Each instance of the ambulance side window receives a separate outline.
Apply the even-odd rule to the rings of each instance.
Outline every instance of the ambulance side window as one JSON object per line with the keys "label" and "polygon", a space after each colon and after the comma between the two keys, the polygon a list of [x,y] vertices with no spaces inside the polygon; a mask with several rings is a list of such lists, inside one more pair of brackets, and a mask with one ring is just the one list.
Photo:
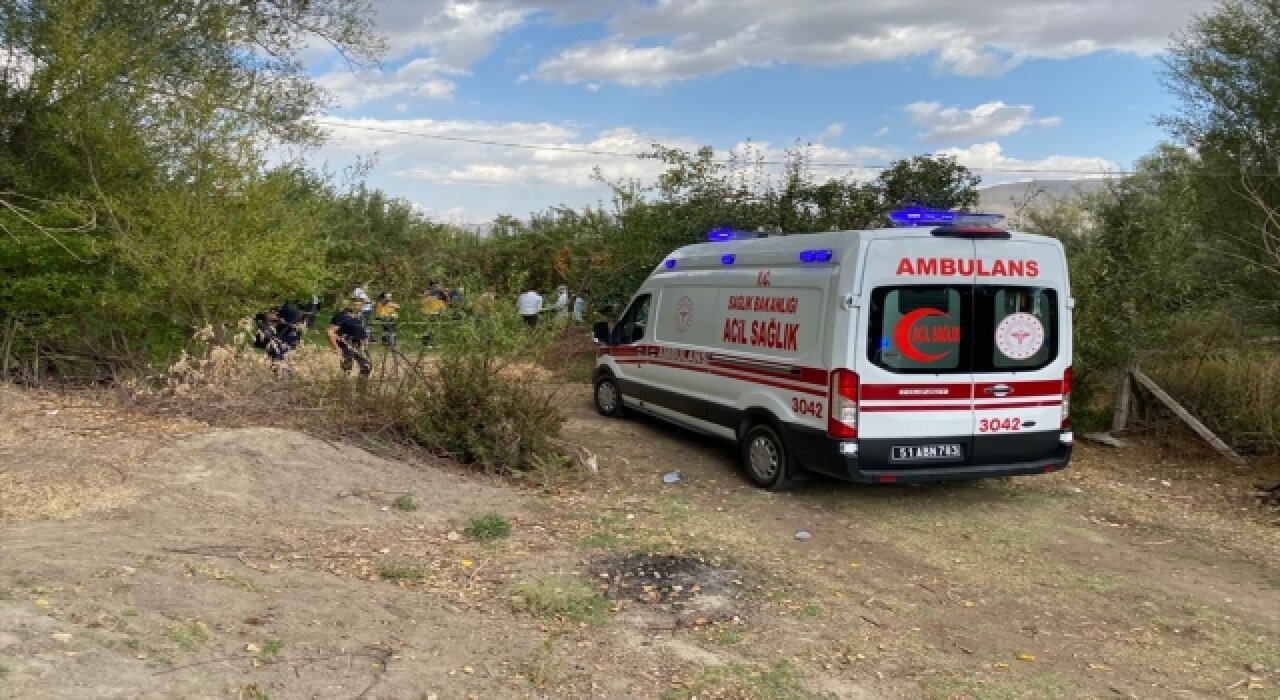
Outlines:
{"label": "ambulance side window", "polygon": [[613,332],[613,344],[629,344],[637,342],[645,338],[645,330],[648,320],[651,295],[644,295],[633,302],[623,317],[615,326]]}

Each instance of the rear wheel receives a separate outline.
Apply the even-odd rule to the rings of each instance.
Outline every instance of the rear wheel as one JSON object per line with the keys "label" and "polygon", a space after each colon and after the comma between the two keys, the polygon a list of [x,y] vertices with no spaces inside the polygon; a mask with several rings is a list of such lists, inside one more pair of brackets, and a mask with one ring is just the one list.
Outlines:
{"label": "rear wheel", "polygon": [[622,417],[624,413],[622,402],[622,396],[615,378],[608,374],[602,374],[596,379],[593,391],[595,407],[601,415],[613,417]]}
{"label": "rear wheel", "polygon": [[789,452],[777,431],[768,423],[758,423],[751,426],[746,432],[741,444],[743,465],[750,480],[758,486],[771,491],[781,491],[792,485],[791,475],[794,471]]}

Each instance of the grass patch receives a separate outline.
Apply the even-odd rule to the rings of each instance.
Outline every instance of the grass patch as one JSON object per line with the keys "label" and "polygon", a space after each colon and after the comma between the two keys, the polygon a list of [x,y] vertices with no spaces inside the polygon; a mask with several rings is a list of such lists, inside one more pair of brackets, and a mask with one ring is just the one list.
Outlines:
{"label": "grass patch", "polygon": [[465,536],[475,541],[490,541],[506,537],[510,534],[510,523],[504,516],[497,514],[484,514],[472,518],[469,525],[464,531]]}
{"label": "grass patch", "polygon": [[802,608],[797,612],[797,616],[801,619],[808,620],[813,620],[823,617],[825,613],[822,607],[816,602],[809,601],[803,604]]}
{"label": "grass patch", "polygon": [[1075,580],[1076,585],[1086,589],[1096,594],[1102,595],[1110,592],[1116,589],[1119,584],[1115,578],[1104,574],[1086,574],[1077,576]]}
{"label": "grass patch", "polygon": [[957,698],[981,698],[985,700],[1021,700],[1025,698],[1046,698],[1073,697],[1071,690],[1079,690],[1056,676],[1043,675],[1022,675],[1004,678],[960,678],[940,676],[927,677],[924,681],[925,697],[937,700],[953,700]]}
{"label": "grass patch", "polygon": [[378,574],[381,579],[394,582],[405,581],[415,582],[420,581],[425,577],[424,573],[420,567],[408,562],[386,562],[378,566]]}
{"label": "grass patch", "polygon": [[284,641],[277,639],[267,640],[263,645],[262,650],[263,656],[269,659],[273,659],[279,656],[284,647]]}
{"label": "grass patch", "polygon": [[136,637],[129,637],[124,641],[124,645],[131,651],[136,651],[140,648],[141,644],[140,640]]}
{"label": "grass patch", "polygon": [[0,601],[6,601],[13,600],[14,596],[12,592],[6,589],[0,589]]}
{"label": "grass patch", "polygon": [[8,666],[0,664],[0,680],[5,679],[11,672]]}
{"label": "grass patch", "polygon": [[720,646],[735,646],[741,644],[744,639],[742,632],[737,627],[725,625],[718,625],[707,629],[703,633],[704,638],[710,643]]}
{"label": "grass patch", "polygon": [[695,696],[744,698],[752,700],[803,700],[813,697],[802,685],[799,671],[792,662],[782,661],[767,667],[738,664],[706,668],[679,691],[671,691],[663,695],[664,700],[674,700]]}
{"label": "grass patch", "polygon": [[417,510],[418,506],[410,494],[405,494],[396,498],[392,504],[394,508],[403,512],[409,512]]}
{"label": "grass patch", "polygon": [[188,624],[177,624],[168,628],[166,635],[169,639],[178,644],[181,649],[188,652],[192,652],[209,640],[210,636],[204,623],[198,621]]}
{"label": "grass patch", "polygon": [[598,595],[585,583],[575,578],[563,576],[526,580],[513,584],[508,591],[509,599],[513,608],[542,618],[562,620],[599,626],[605,623],[604,613],[608,605],[607,601]]}
{"label": "grass patch", "polygon": [[531,685],[543,689],[560,685],[566,680],[566,673],[563,661],[557,658],[554,647],[555,641],[559,635],[554,633],[539,645],[519,667],[519,671]]}
{"label": "grass patch", "polygon": [[200,577],[228,587],[237,588],[256,593],[264,593],[268,591],[256,581],[248,577],[223,571],[215,567],[202,563],[182,562],[182,567],[185,574],[194,577]]}

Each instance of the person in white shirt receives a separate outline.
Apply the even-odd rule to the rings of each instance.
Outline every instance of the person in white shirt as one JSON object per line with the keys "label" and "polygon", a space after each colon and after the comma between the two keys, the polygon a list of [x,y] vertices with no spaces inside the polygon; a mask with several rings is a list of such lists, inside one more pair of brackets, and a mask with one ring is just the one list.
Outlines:
{"label": "person in white shirt", "polygon": [[536,290],[530,289],[520,295],[517,301],[517,311],[524,319],[527,325],[532,328],[536,326],[538,321],[538,316],[542,309],[543,305],[543,298]]}
{"label": "person in white shirt", "polygon": [[569,298],[566,286],[561,285],[557,289],[557,297],[554,303],[554,310],[557,322],[562,323],[566,321],[568,317],[569,307]]}
{"label": "person in white shirt", "polygon": [[584,322],[585,306],[585,299],[579,294],[575,296],[572,307],[572,319],[575,324],[580,324]]}

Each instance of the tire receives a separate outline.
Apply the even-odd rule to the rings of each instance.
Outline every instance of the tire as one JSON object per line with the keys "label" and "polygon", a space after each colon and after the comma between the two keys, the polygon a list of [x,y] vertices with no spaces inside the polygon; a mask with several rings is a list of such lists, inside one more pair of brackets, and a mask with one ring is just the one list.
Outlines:
{"label": "tire", "polygon": [[762,422],[751,425],[747,430],[741,443],[742,463],[748,477],[756,485],[771,491],[783,491],[793,484],[792,474],[795,472],[790,453],[778,432],[770,424]]}
{"label": "tire", "polygon": [[615,378],[609,374],[601,374],[594,383],[593,396],[596,409],[601,415],[609,417],[622,417],[626,414],[622,402],[622,395]]}

